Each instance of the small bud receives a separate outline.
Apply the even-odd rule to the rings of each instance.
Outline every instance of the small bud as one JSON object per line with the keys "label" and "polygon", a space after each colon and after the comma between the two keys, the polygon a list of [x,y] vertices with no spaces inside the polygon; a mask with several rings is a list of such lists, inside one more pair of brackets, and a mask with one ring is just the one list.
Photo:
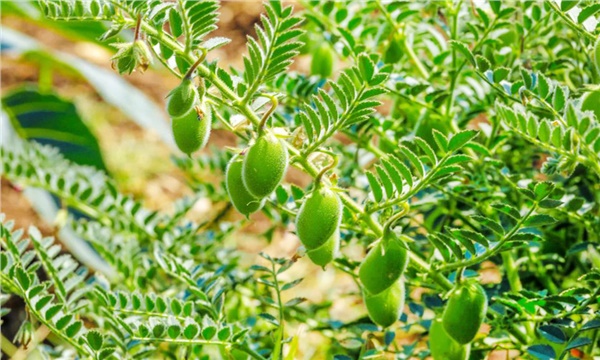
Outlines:
{"label": "small bud", "polygon": [[111,66],[121,74],[125,73],[130,74],[136,69],[143,72],[148,68],[151,58],[150,50],[145,42],[141,40],[137,40],[132,43],[117,43],[112,45],[120,50],[111,58],[113,62]]}
{"label": "small bud", "polygon": [[34,330],[32,325],[30,321],[25,320],[21,325],[15,336],[14,341],[20,344],[26,350],[28,346],[32,340],[34,335]]}

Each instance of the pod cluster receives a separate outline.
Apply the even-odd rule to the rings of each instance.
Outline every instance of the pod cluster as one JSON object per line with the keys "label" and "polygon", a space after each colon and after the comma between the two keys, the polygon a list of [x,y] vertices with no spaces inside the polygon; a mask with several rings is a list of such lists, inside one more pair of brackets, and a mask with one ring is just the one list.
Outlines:
{"label": "pod cluster", "polygon": [[405,288],[402,275],[406,268],[408,263],[407,251],[402,242],[391,232],[386,234],[366,256],[359,269],[359,277],[363,286],[363,297],[369,316],[373,322],[383,327],[388,327],[397,321],[401,314],[405,298]]}
{"label": "pod cluster", "polygon": [[265,132],[258,137],[252,146],[244,152],[234,156],[228,164],[226,172],[226,185],[232,204],[239,212],[247,217],[251,214],[261,209],[265,202],[265,198],[273,192],[281,182],[287,170],[288,164],[288,153],[284,143],[271,133]]}
{"label": "pod cluster", "polygon": [[190,78],[185,77],[181,84],[171,91],[168,96],[167,111],[172,120],[172,130],[175,142],[179,149],[189,156],[194,152],[203,148],[206,144],[210,135],[212,119],[212,113],[210,107],[203,102],[196,87]]}
{"label": "pod cluster", "polygon": [[306,196],[299,210],[296,220],[297,235],[307,251],[308,257],[317,265],[324,267],[336,257],[339,249],[340,235],[339,229],[342,216],[343,206],[338,195],[325,185],[317,184],[313,190]]}

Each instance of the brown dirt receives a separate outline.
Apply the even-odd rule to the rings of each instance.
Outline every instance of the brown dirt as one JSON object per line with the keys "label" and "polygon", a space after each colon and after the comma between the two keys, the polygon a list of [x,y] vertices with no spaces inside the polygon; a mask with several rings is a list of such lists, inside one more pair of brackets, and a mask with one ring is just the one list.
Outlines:
{"label": "brown dirt", "polygon": [[0,188],[0,213],[4,213],[7,220],[14,220],[15,224],[13,229],[17,229],[21,228],[26,229],[32,224],[35,224],[43,235],[48,236],[55,235],[56,231],[53,227],[43,221],[31,206],[28,201],[22,193],[22,189],[15,186],[5,179],[1,179]]}

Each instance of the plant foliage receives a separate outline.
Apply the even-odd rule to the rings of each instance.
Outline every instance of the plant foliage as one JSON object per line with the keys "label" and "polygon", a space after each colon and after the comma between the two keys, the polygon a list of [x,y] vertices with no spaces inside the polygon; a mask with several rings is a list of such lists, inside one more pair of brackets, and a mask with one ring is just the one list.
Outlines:
{"label": "plant foliage", "polygon": [[[108,24],[101,40],[120,49],[112,64],[122,73],[162,65],[176,78],[191,77],[200,90],[199,99],[216,117],[212,126],[236,134],[239,154],[267,130],[284,142],[292,166],[306,175],[308,186],[284,182],[270,195],[261,211],[271,224],[264,237],[277,242],[276,231],[294,232],[294,217],[309,194],[324,183],[335,191],[344,207],[338,242],[342,247],[330,269],[348,275],[356,288],[318,302],[296,290],[306,282],[290,270],[307,251],[303,248],[287,259],[262,254],[256,264],[246,265],[239,250],[224,245],[246,221],[223,216],[233,212],[222,176],[233,151],[216,147],[191,157],[173,157],[196,196],[177,200],[171,213],[146,209],[143,201],[121,193],[117,182],[101,170],[69,161],[54,147],[32,141],[1,149],[2,176],[15,185],[43,189],[56,197],[67,216],[60,224],[71,227],[115,272],[103,274],[36,229],[16,230],[11,219],[0,218],[2,305],[12,296],[23,299],[27,315],[14,342],[26,348],[29,343],[50,357],[75,353],[82,358],[182,358],[291,359],[301,353],[309,354],[304,338],[291,330],[298,326],[327,338],[326,358],[373,358],[385,354],[399,358],[426,358],[430,353],[425,344],[432,321],[441,315],[452,289],[466,278],[481,282],[487,296],[487,334],[479,333],[469,346],[472,360],[492,353],[541,359],[592,358],[600,354],[600,101],[600,67],[595,48],[600,32],[600,5],[586,1],[514,2],[488,1],[383,2],[379,0],[334,2],[302,1],[297,9],[278,1],[268,2],[254,27],[255,36],[247,36],[243,67],[235,69],[205,58],[207,53],[231,41],[215,34],[222,4],[216,1],[39,0],[38,6],[51,21],[82,21]],[[353,320],[337,320],[330,310],[339,303],[357,302],[363,289],[357,271],[365,255],[387,233],[408,251],[409,267],[402,277],[408,296],[399,321],[384,330],[369,319],[363,305]],[[325,41],[334,49],[334,74],[328,79],[303,74],[296,59],[309,56],[311,61],[323,61],[315,50]],[[200,196],[224,205],[217,215],[197,223],[185,218]],[[51,346],[43,346],[31,337],[42,325],[52,333]],[[122,42],[120,35],[133,29],[133,42]],[[412,337],[397,341],[400,333],[412,333]],[[10,114],[19,117],[18,106]]]}

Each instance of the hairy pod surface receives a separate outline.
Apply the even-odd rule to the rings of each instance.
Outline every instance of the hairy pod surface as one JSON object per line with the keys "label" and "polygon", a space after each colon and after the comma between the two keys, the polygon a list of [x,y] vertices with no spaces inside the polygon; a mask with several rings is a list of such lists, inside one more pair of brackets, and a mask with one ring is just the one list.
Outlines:
{"label": "hairy pod surface", "polygon": [[443,314],[443,325],[448,335],[460,344],[467,344],[473,340],[485,318],[487,307],[487,297],[483,288],[477,282],[471,281],[467,281],[453,288],[450,294],[449,299]]}
{"label": "hairy pod surface", "polygon": [[324,78],[331,76],[332,72],[333,72],[334,54],[333,50],[329,44],[324,41],[316,50],[313,56],[311,63],[311,75],[319,75]]}
{"label": "hairy pod surface", "polygon": [[334,234],[339,232],[339,228],[341,220],[343,207],[339,196],[330,189],[325,186],[320,186],[312,191],[306,198],[300,208],[296,220],[296,229],[298,237],[304,246],[309,250],[315,249],[320,247],[328,241]]}
{"label": "hairy pod surface", "polygon": [[231,159],[227,167],[226,174],[226,186],[231,201],[236,210],[247,217],[251,214],[259,210],[264,204],[264,199],[260,199],[255,197],[248,191],[243,182],[242,176],[243,162],[243,155],[238,154]]}
{"label": "hairy pod surface", "polygon": [[288,153],[284,143],[272,134],[267,133],[260,136],[250,148],[245,156],[243,164],[242,178],[246,187],[251,194],[258,198],[262,198],[267,196],[275,190],[282,180],[286,172],[288,164]]}
{"label": "hairy pod surface", "polygon": [[402,243],[391,234],[394,238],[388,240],[387,245],[383,239],[369,252],[363,261],[359,269],[359,277],[365,289],[372,294],[378,294],[394,284],[406,269],[408,262],[407,250],[402,245]]}
{"label": "hairy pod surface", "polygon": [[447,334],[443,326],[442,320],[438,318],[433,320],[432,324],[429,331],[429,346],[433,360],[467,360],[470,352],[470,344],[463,345],[457,342]]}
{"label": "hairy pod surface", "polygon": [[363,297],[369,316],[373,322],[383,327],[387,327],[395,323],[399,318],[404,305],[405,295],[405,287],[402,279],[398,279],[394,284],[387,289],[376,295],[371,294],[363,290]]}
{"label": "hairy pod surface", "polygon": [[176,144],[180,150],[188,155],[204,147],[206,144],[210,135],[212,118],[212,114],[209,107],[202,104],[194,110],[179,118],[172,118],[172,130]]}
{"label": "hairy pod surface", "polygon": [[336,231],[324,244],[317,248],[307,251],[306,253],[313,263],[322,267],[324,267],[336,258],[339,250],[340,240],[338,231]]}
{"label": "hairy pod surface", "polygon": [[592,111],[595,115],[597,121],[600,121],[600,89],[597,89],[588,93],[583,97],[582,101],[582,105],[581,107],[583,111]]}
{"label": "hairy pod surface", "polygon": [[173,118],[178,118],[182,117],[192,110],[192,108],[198,103],[198,92],[191,79],[184,79],[181,84],[172,90],[168,95],[167,112]]}

